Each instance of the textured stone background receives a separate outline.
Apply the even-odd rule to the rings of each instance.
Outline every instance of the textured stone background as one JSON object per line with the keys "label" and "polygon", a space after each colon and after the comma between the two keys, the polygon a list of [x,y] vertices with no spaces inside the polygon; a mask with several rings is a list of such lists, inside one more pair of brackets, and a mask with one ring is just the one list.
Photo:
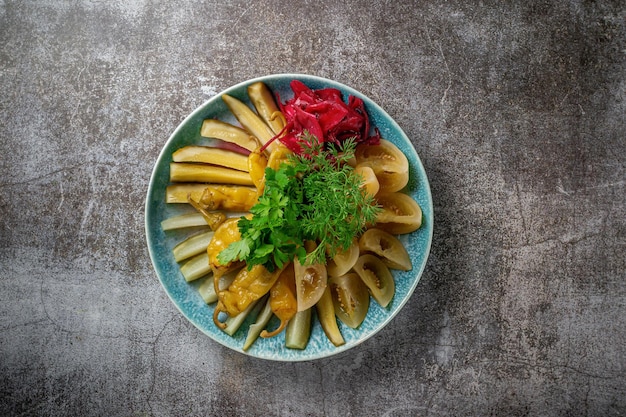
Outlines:
{"label": "textured stone background", "polygon": [[[326,1],[242,1],[126,0],[20,1],[2,0],[0,12],[0,415],[99,415],[340,416],[626,416],[626,84],[626,7],[623,1]],[[152,167],[167,137],[189,112],[224,88],[253,77],[280,72],[302,72],[327,77],[357,88],[384,107],[412,139],[430,177],[436,216],[434,241],[428,266],[413,298],[387,328],[358,348],[328,360],[283,365],[252,359],[223,348],[199,332],[177,311],[162,289],[148,259],[143,228],[143,206]]]}

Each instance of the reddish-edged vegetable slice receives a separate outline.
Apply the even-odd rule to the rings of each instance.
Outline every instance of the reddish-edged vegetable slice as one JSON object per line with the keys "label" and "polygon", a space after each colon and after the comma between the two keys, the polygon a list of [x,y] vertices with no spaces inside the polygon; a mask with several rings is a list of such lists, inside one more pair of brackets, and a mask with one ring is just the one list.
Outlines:
{"label": "reddish-edged vegetable slice", "polygon": [[244,129],[226,122],[216,119],[207,119],[203,121],[200,133],[202,137],[217,139],[234,144],[250,152],[258,148],[261,145],[257,139]]}

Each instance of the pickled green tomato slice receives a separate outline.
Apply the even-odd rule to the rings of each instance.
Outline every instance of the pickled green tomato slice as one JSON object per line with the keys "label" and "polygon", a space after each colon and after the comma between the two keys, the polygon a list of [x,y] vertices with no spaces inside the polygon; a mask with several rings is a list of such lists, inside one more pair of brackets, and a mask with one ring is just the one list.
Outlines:
{"label": "pickled green tomato slice", "polygon": [[412,263],[409,255],[405,247],[396,236],[377,228],[370,228],[359,238],[359,249],[361,253],[374,253],[381,259],[384,264],[390,268],[407,271],[412,269]]}
{"label": "pickled green tomato slice", "polygon": [[345,324],[354,329],[358,328],[365,318],[369,308],[369,302],[370,298],[368,288],[356,273],[350,273],[337,277],[331,277],[328,283],[332,297],[336,316]]}
{"label": "pickled green tomato slice", "polygon": [[371,167],[363,165],[360,165],[355,168],[355,173],[359,174],[362,178],[362,182],[361,186],[365,191],[368,195],[374,196],[378,193],[380,189],[380,185],[375,173]]}
{"label": "pickled green tomato slice", "polygon": [[340,276],[346,274],[353,266],[356,262],[359,256],[359,243],[355,240],[351,246],[347,250],[338,253],[331,259],[327,263],[327,272],[329,276]]}
{"label": "pickled green tomato slice", "polygon": [[359,257],[353,269],[367,287],[373,298],[383,307],[387,307],[391,301],[395,293],[395,282],[391,273],[385,264],[377,257],[371,254],[366,254]]}
{"label": "pickled green tomato slice", "polygon": [[372,169],[378,180],[380,188],[380,192],[395,192],[400,190],[405,187],[408,182],[409,176],[409,165],[408,160],[404,154],[392,143],[382,138],[379,145],[374,145],[362,144],[358,145],[355,151],[356,164],[357,168],[362,167],[368,167]]}
{"label": "pickled green tomato slice", "polygon": [[395,235],[410,233],[420,228],[422,220],[422,210],[416,201],[408,195],[400,192],[388,193],[376,195],[377,204],[383,209],[378,214],[375,227],[383,230]]}
{"label": "pickled green tomato slice", "polygon": [[293,263],[296,286],[297,311],[303,311],[309,309],[317,303],[321,297],[327,285],[327,273],[326,266],[322,264],[301,265],[296,257]]}

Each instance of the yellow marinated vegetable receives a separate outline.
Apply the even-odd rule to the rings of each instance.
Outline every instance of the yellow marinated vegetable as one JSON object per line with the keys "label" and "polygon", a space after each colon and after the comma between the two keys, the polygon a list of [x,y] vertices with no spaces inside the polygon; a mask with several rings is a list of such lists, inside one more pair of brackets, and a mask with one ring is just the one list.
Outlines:
{"label": "yellow marinated vegetable", "polygon": [[225,323],[219,321],[219,316],[220,312],[227,312],[229,316],[234,317],[243,311],[254,301],[259,299],[269,292],[283,270],[278,269],[272,272],[268,270],[262,265],[255,265],[252,269],[242,268],[235,279],[227,289],[218,292],[218,303],[214,311],[213,319],[216,325],[221,328],[225,328]]}
{"label": "yellow marinated vegetable", "polygon": [[211,185],[206,186],[198,201],[200,206],[207,210],[218,210],[237,211],[244,212],[249,210],[255,203],[257,195],[255,188],[240,186],[229,186]]}
{"label": "yellow marinated vegetable", "polygon": [[203,164],[180,162],[172,162],[170,165],[170,182],[190,182],[227,184],[246,185],[254,185],[250,177],[249,173],[229,168],[207,164]]}
{"label": "yellow marinated vegetable", "polygon": [[203,123],[200,132],[201,136],[208,138],[214,138],[222,140],[226,142],[233,143],[247,150],[252,151],[260,146],[259,142],[256,138],[243,128],[215,119],[206,119]]}
{"label": "yellow marinated vegetable", "polygon": [[355,172],[362,176],[363,180],[363,184],[362,186],[369,195],[374,196],[379,192],[380,186],[378,179],[374,171],[370,166],[360,165],[355,168]]}
{"label": "yellow marinated vegetable", "polygon": [[213,272],[216,291],[218,291],[219,278],[226,273],[241,264],[241,263],[232,262],[228,264],[221,264],[218,259],[219,253],[230,244],[241,239],[241,237],[238,226],[238,219],[232,218],[223,222],[215,231],[213,237],[209,243],[207,250],[209,261],[209,266]]}
{"label": "yellow marinated vegetable", "polygon": [[279,168],[281,163],[287,162],[289,155],[293,154],[293,152],[283,145],[281,144],[276,147],[276,148],[270,155],[268,161],[267,166],[275,170]]}
{"label": "yellow marinated vegetable", "polygon": [[250,99],[258,114],[272,130],[274,134],[278,134],[282,131],[286,124],[285,118],[280,111],[269,88],[262,82],[257,82],[250,85],[247,90]]}
{"label": "yellow marinated vegetable", "polygon": [[287,325],[290,320],[294,317],[298,310],[297,306],[294,269],[291,263],[282,272],[270,290],[270,304],[272,312],[281,320],[280,324],[278,328],[271,332],[265,331],[261,332],[260,336],[265,338],[272,337],[280,333]]}
{"label": "yellow marinated vegetable", "polygon": [[257,149],[249,154],[247,162],[249,173],[254,185],[257,189],[257,195],[261,195],[263,191],[264,187],[265,169],[268,164],[268,159],[265,153],[260,151],[260,149]]}

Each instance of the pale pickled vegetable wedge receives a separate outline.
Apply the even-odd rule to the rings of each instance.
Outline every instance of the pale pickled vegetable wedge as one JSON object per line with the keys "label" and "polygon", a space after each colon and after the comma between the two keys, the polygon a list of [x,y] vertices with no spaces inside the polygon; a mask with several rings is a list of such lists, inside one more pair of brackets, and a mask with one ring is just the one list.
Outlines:
{"label": "pale pickled vegetable wedge", "polygon": [[311,331],[312,310],[310,307],[309,309],[297,312],[295,316],[288,322],[285,332],[285,347],[292,349],[297,349],[301,350],[305,349],[310,339]]}
{"label": "pale pickled vegetable wedge", "polygon": [[420,206],[410,195],[399,192],[379,194],[376,197],[376,202],[383,209],[377,214],[376,227],[394,235],[410,233],[420,228],[421,226],[423,214]]}
{"label": "pale pickled vegetable wedge", "polygon": [[191,258],[181,265],[180,270],[186,281],[190,282],[200,278],[206,275],[211,272],[208,255],[206,251]]}
{"label": "pale pickled vegetable wedge", "polygon": [[175,246],[173,250],[174,257],[177,262],[180,262],[206,251],[210,241],[215,233],[211,230],[194,235],[187,238]]}
{"label": "pale pickled vegetable wedge", "polygon": [[254,315],[265,303],[265,298],[261,298],[260,300],[256,300],[251,303],[245,310],[233,317],[228,317],[225,322],[226,326],[223,331],[232,337],[241,326],[249,315]]}
{"label": "pale pickled vegetable wedge", "polygon": [[210,183],[222,184],[245,185],[254,185],[249,173],[240,171],[233,169],[204,164],[184,163],[172,162],[170,165],[170,182],[187,182]]}
{"label": "pale pickled vegetable wedge", "polygon": [[338,277],[332,277],[328,284],[334,305],[335,313],[338,319],[348,326],[354,329],[358,328],[365,318],[369,309],[370,295],[367,287],[356,273],[351,273]]}
{"label": "pale pickled vegetable wedge", "polygon": [[207,222],[202,214],[197,212],[193,212],[191,213],[187,213],[171,217],[166,219],[161,222],[161,226],[164,231],[171,230],[193,227],[197,227],[208,226]]}
{"label": "pale pickled vegetable wedge", "polygon": [[271,140],[275,135],[271,128],[247,105],[236,98],[226,94],[222,94],[222,99],[242,126],[263,144],[265,144]]}
{"label": "pale pickled vegetable wedge", "polygon": [[206,146],[189,145],[179,149],[172,154],[172,158],[174,162],[191,162],[211,164],[246,172],[248,171],[248,157],[242,154],[217,148]]}
{"label": "pale pickled vegetable wedge", "polygon": [[359,257],[359,249],[358,242],[355,238],[352,245],[347,250],[338,252],[333,258],[328,260],[326,267],[329,276],[340,276],[346,274],[354,265]]}
{"label": "pale pickled vegetable wedge", "polygon": [[407,157],[396,145],[389,141],[381,138],[378,145],[373,145],[366,143],[362,143],[358,145],[355,151],[355,155],[357,166],[368,166],[373,170],[377,178],[380,187],[379,192],[395,192],[401,190],[408,183],[409,177],[409,165]]}
{"label": "pale pickled vegetable wedge", "polygon": [[263,308],[257,317],[255,323],[250,326],[243,346],[243,350],[247,351],[258,338],[260,334],[265,328],[273,315],[271,307],[269,297]]}
{"label": "pale pickled vegetable wedge", "polygon": [[273,95],[269,88],[262,82],[255,82],[247,88],[248,95],[258,114],[272,130],[276,136],[278,134],[285,128],[285,119],[277,105]]}
{"label": "pale pickled vegetable wedge", "polygon": [[327,287],[319,301],[317,302],[316,307],[318,319],[328,339],[336,346],[340,346],[346,343],[339,329],[338,325],[331,293],[329,287]]}
{"label": "pale pickled vegetable wedge", "polygon": [[361,253],[374,253],[390,268],[407,271],[412,269],[412,262],[408,252],[400,240],[395,236],[378,228],[369,228],[359,239],[359,249]]}
{"label": "pale pickled vegetable wedge", "polygon": [[327,278],[328,276],[325,264],[308,264],[302,265],[297,258],[293,261],[296,284],[297,306],[297,311],[303,311],[308,309],[315,305],[322,295],[327,285]]}
{"label": "pale pickled vegetable wedge", "polygon": [[382,307],[386,308],[391,301],[395,293],[395,282],[392,274],[380,258],[372,254],[363,254],[358,260],[353,269],[367,287],[371,295]]}
{"label": "pale pickled vegetable wedge", "polygon": [[217,119],[207,119],[203,121],[200,133],[202,137],[219,139],[224,141],[236,144],[249,151],[253,151],[260,146],[259,141],[247,131],[245,129]]}
{"label": "pale pickled vegetable wedge", "polygon": [[363,188],[368,195],[374,196],[378,193],[380,189],[380,185],[377,177],[374,171],[371,167],[362,165],[355,166],[355,172],[360,175],[363,179],[361,187]]}
{"label": "pale pickled vegetable wedge", "polygon": [[213,278],[211,274],[208,274],[198,288],[199,293],[205,302],[205,303],[210,304],[217,302],[218,298],[213,281]]}

